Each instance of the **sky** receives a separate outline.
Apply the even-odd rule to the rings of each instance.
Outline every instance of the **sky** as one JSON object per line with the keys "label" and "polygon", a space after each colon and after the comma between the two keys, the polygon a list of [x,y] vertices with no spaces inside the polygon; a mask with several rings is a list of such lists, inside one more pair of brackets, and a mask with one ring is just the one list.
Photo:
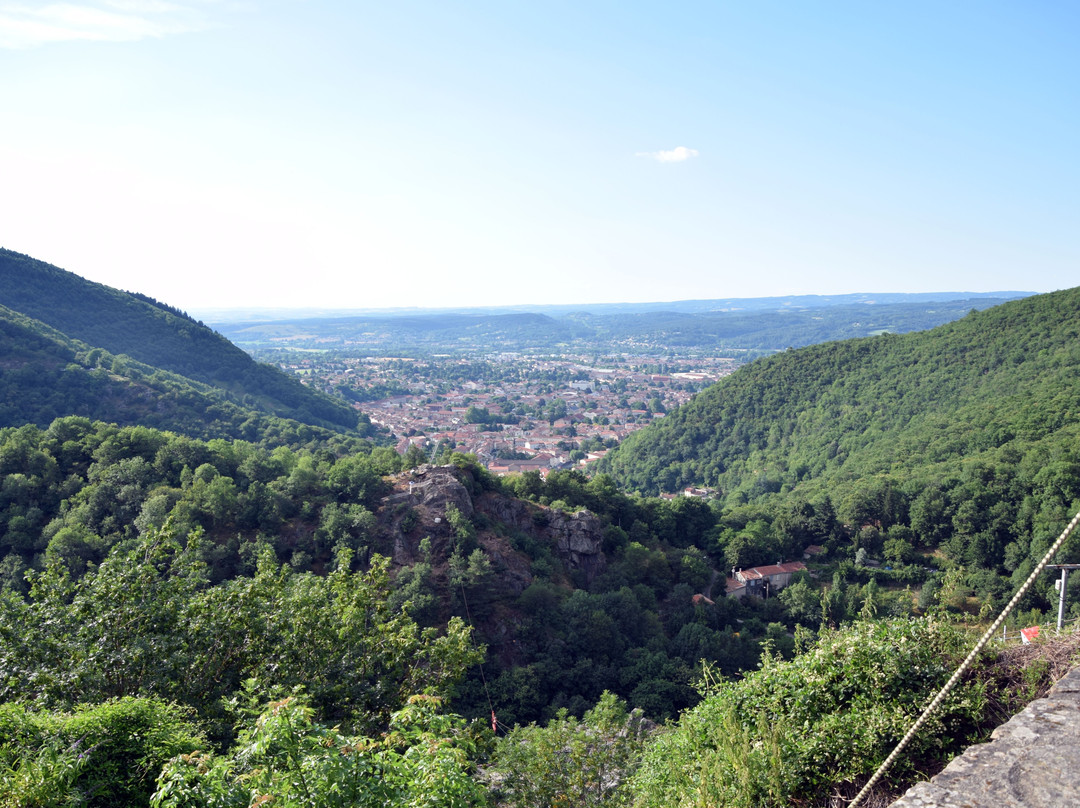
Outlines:
{"label": "sky", "polygon": [[978,0],[879,2],[480,1],[180,0],[0,0],[0,244],[105,284],[149,295],[192,312],[234,307],[382,308],[661,301],[847,292],[1044,291],[1075,286],[1080,275],[1080,5],[1068,2]]}

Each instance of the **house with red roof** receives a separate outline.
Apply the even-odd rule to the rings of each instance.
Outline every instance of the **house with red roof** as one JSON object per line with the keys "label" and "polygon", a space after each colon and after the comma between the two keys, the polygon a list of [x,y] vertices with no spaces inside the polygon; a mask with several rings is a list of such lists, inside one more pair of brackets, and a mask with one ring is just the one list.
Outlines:
{"label": "house with red roof", "polygon": [[773,564],[742,570],[732,569],[732,575],[726,578],[726,594],[730,597],[739,597],[746,595],[765,598],[789,584],[793,573],[806,570],[806,564],[800,561]]}

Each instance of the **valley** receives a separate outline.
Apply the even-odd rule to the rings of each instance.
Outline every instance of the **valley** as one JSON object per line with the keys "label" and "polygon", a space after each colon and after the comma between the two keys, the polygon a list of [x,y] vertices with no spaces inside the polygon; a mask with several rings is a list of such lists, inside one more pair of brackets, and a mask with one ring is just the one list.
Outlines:
{"label": "valley", "polygon": [[[51,788],[94,788],[118,805],[146,805],[153,789],[193,788],[226,805],[255,777],[268,788],[286,789],[292,766],[250,755],[251,744],[293,744],[292,762],[333,779],[357,749],[375,754],[386,776],[353,781],[385,801],[387,782],[418,789],[417,760],[434,761],[471,805],[522,805],[513,789],[545,789],[555,765],[532,753],[574,745],[581,770],[620,761],[612,805],[668,806],[691,786],[664,773],[707,764],[718,794],[784,766],[791,776],[753,798],[763,804],[818,804],[828,794],[852,790],[961,655],[968,638],[1007,598],[1080,500],[1077,289],[960,311],[935,328],[780,347],[809,320],[853,322],[843,306],[803,317],[766,311],[739,344],[713,345],[692,328],[683,345],[659,342],[655,331],[592,346],[547,343],[546,320],[467,316],[406,319],[401,332],[427,336],[362,349],[325,325],[241,351],[214,330],[167,304],[92,283],[28,257],[0,251],[0,476],[0,737],[23,739],[0,745],[0,784],[55,759],[74,779],[44,775]],[[996,648],[947,711],[951,743],[926,738],[919,752],[932,768],[1048,686],[1045,670],[1022,689]],[[144,727],[129,737],[155,778],[132,782],[126,750],[98,754],[85,775],[68,747],[87,722]],[[1049,578],[1035,582],[1008,627],[1039,624],[1056,606]],[[1072,591],[1065,613],[1080,616],[1080,598]],[[1065,562],[1080,557],[1075,540],[1061,552]],[[744,753],[766,737],[765,758]],[[887,790],[914,775],[901,770]]]}

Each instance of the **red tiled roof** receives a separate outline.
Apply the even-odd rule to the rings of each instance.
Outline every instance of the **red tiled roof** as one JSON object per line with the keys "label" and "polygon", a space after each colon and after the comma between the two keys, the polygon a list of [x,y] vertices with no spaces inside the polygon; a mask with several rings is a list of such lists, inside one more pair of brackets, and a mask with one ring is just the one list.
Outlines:
{"label": "red tiled roof", "polygon": [[766,565],[738,571],[735,576],[742,581],[757,580],[783,574],[789,574],[807,569],[805,563],[797,561],[773,565]]}
{"label": "red tiled roof", "polygon": [[788,574],[807,569],[806,566],[802,561],[794,561],[775,565],[770,565],[757,567],[753,569],[758,572],[764,577],[781,574]]}

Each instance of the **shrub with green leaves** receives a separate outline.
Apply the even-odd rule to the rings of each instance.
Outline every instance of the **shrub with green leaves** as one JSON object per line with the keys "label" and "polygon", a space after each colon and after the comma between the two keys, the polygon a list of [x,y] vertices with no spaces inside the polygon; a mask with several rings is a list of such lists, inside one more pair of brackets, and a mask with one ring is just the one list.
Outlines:
{"label": "shrub with green leaves", "polygon": [[370,808],[392,805],[404,808],[465,808],[485,805],[485,791],[470,773],[476,743],[461,717],[440,713],[441,699],[417,694],[391,718],[390,731],[381,737],[348,736],[314,722],[313,711],[303,695],[295,695],[268,704],[244,730],[228,756],[199,752],[177,756],[164,768],[151,804],[154,808],[242,808],[267,804],[280,808],[337,808],[342,805]]}
{"label": "shrub with green leaves", "polygon": [[212,586],[199,555],[200,536],[196,531],[182,543],[168,525],[126,545],[117,545],[101,565],[73,581],[61,564],[51,564],[35,578],[28,601],[10,592],[0,593],[0,700],[37,702],[56,709],[123,696],[152,696],[193,706],[216,737],[227,737],[230,719],[221,712],[221,700],[232,696],[246,679],[256,679],[267,695],[275,687],[305,686],[322,720],[346,722],[365,729],[382,728],[411,692],[445,692],[483,653],[472,645],[469,630],[460,619],[451,619],[444,631],[420,628],[407,614],[390,609],[387,559],[375,556],[366,571],[351,571],[351,550],[339,548],[334,569],[325,576],[295,572],[265,548],[259,553],[254,574]]}
{"label": "shrub with green leaves", "polygon": [[530,725],[515,728],[499,742],[492,764],[487,771],[500,805],[510,808],[544,808],[559,805],[587,808],[614,807],[628,804],[628,792],[621,786],[635,768],[645,741],[645,728],[640,709],[628,713],[625,703],[609,692],[605,692],[596,705],[579,721],[563,710],[545,726]]}
{"label": "shrub with green leaves", "polygon": [[153,699],[123,698],[92,706],[82,706],[69,713],[38,712],[16,704],[0,704],[0,807],[23,808],[68,805],[110,808],[146,806],[160,770],[169,758],[205,746],[205,740],[192,724],[190,710]]}
{"label": "shrub with green leaves", "polygon": [[[786,806],[794,804],[822,804],[833,791],[863,780],[877,768],[951,674],[963,656],[968,638],[957,625],[936,620],[897,620],[862,622],[834,630],[823,629],[815,644],[789,663],[767,654],[760,669],[735,682],[716,683],[705,688],[703,702],[682,714],[677,724],[646,749],[641,767],[631,784],[639,808],[690,806]],[[945,700],[891,772],[892,783],[902,782],[913,773],[913,763],[946,758],[977,735],[988,713],[984,685],[971,677]]]}

